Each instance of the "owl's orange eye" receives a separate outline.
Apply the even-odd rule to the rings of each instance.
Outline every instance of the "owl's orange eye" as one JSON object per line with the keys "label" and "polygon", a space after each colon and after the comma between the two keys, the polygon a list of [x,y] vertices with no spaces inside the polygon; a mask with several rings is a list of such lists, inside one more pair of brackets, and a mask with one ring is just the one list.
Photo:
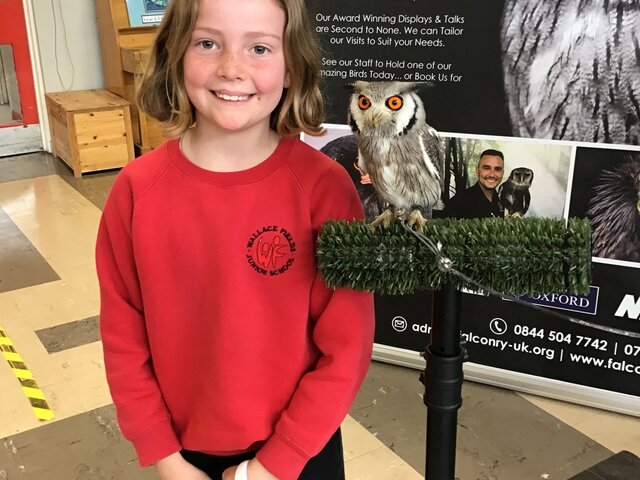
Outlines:
{"label": "owl's orange eye", "polygon": [[402,97],[398,96],[392,96],[386,100],[386,106],[390,109],[395,111],[400,109],[403,105],[403,101]]}
{"label": "owl's orange eye", "polygon": [[358,105],[361,110],[366,110],[370,108],[371,106],[371,101],[365,96],[364,95],[360,95],[358,99]]}

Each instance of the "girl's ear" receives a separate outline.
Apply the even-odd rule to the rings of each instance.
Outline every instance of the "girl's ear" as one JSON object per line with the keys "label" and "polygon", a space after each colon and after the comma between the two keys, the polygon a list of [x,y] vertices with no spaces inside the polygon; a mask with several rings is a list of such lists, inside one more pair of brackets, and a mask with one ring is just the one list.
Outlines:
{"label": "girl's ear", "polygon": [[288,69],[287,69],[285,73],[284,82],[284,88],[289,88],[291,83],[290,77],[290,73]]}

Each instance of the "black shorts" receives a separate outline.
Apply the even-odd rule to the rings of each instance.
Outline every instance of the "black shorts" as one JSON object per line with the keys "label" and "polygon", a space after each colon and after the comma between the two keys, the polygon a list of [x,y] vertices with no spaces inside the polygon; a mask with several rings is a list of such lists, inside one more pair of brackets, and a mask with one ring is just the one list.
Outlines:
{"label": "black shorts", "polygon": [[[345,480],[342,442],[340,429],[332,437],[320,453],[310,459],[299,476],[299,480]],[[190,463],[207,474],[214,480],[221,480],[223,471],[228,468],[255,457],[255,452],[250,452],[245,454],[233,456],[216,456],[194,451],[182,450],[181,455]]]}

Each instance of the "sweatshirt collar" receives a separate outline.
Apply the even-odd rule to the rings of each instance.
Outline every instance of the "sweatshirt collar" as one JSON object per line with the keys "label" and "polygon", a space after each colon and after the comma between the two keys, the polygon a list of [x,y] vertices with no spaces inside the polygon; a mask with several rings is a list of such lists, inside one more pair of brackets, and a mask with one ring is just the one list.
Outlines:
{"label": "sweatshirt collar", "polygon": [[184,155],[179,146],[179,139],[173,139],[167,142],[167,149],[170,160],[182,173],[196,180],[220,186],[230,186],[254,183],[258,182],[266,178],[278,169],[282,164],[286,162],[295,144],[297,137],[282,137],[273,153],[263,161],[257,165],[248,169],[234,172],[216,172],[204,169],[193,163]]}

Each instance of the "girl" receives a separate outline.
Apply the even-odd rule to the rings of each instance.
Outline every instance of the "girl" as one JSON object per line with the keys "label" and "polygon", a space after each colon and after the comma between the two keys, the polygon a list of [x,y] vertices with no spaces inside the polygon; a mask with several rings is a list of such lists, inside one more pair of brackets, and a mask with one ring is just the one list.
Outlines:
{"label": "girl", "polygon": [[373,340],[373,304],[371,295],[347,290],[328,291],[316,270],[314,242],[323,221],[362,217],[361,204],[348,174],[336,163],[296,139],[298,133],[320,134],[321,108],[318,49],[302,0],[171,0],[154,44],[150,68],[140,92],[141,107],[177,137],[129,164],[116,179],[103,213],[97,240],[97,266],[101,289],[101,328],[107,376],[122,432],[133,443],[142,466],[155,464],[162,480],[241,479],[259,480],[344,479],[339,427],[367,371]]}

